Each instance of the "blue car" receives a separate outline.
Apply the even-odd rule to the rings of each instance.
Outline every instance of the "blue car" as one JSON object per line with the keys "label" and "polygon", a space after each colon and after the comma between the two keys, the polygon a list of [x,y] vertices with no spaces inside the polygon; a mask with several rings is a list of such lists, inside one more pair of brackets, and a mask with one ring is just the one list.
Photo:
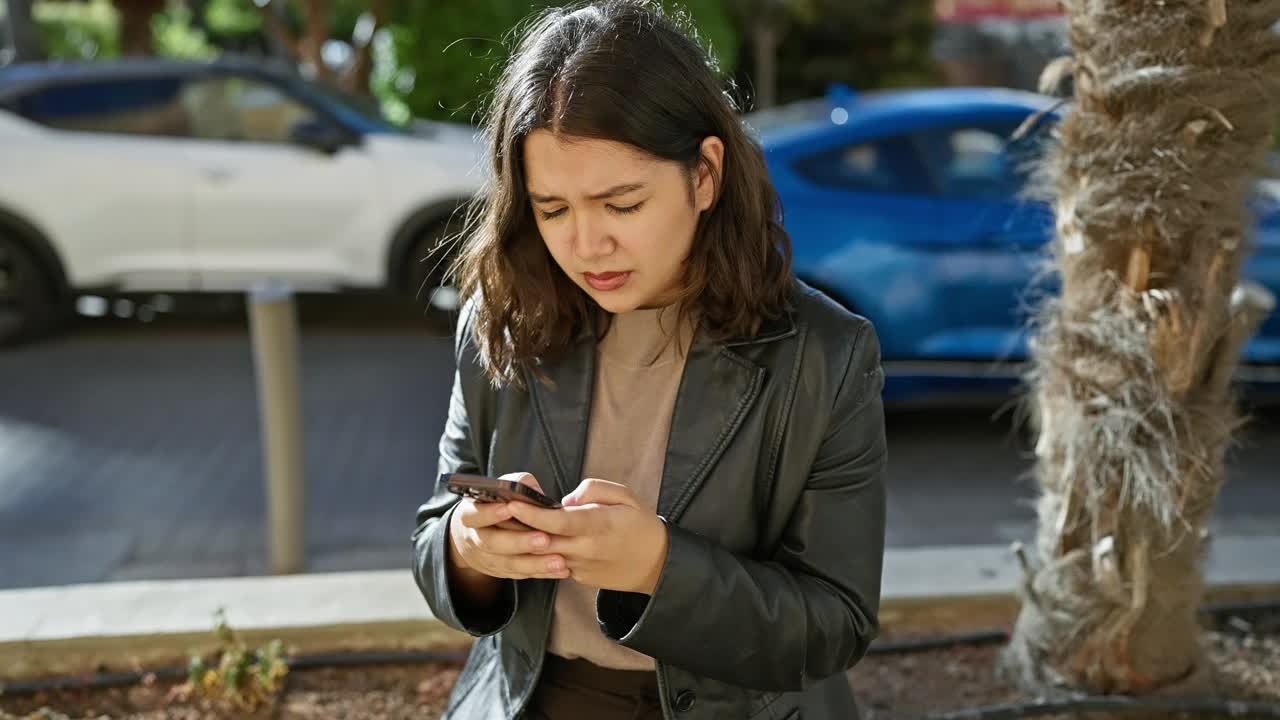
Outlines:
{"label": "blue car", "polygon": [[[887,379],[885,398],[890,402],[931,401],[953,397],[999,397],[1017,386],[1028,358],[1027,322],[1041,296],[1056,291],[1055,279],[1044,272],[1054,222],[1050,207],[1024,195],[1031,170],[1057,117],[1054,98],[1012,90],[961,88],[890,91],[858,94],[837,87],[826,97],[750,114],[745,120],[759,135],[793,243],[795,274],[877,324]],[[1252,202],[1257,223],[1256,246],[1243,274],[1280,297],[1280,180],[1262,179]],[[1256,390],[1280,387],[1280,314],[1273,313],[1247,348],[1239,378]],[[1014,132],[1032,116],[1044,112],[1017,140]]]}

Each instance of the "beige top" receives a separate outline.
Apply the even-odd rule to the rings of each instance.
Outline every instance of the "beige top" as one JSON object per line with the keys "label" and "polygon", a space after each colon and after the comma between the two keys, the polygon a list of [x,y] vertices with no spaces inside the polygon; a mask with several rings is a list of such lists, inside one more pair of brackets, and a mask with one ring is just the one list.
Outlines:
{"label": "beige top", "polygon": [[[692,324],[687,322],[676,340],[668,342],[676,326],[675,308],[638,310],[614,316],[611,327],[598,344],[594,389],[583,470],[584,478],[596,478],[628,485],[644,507],[655,513],[673,408],[692,335]],[[651,670],[656,667],[652,658],[615,643],[601,632],[596,618],[596,589],[570,580],[561,580],[558,592],[549,643],[551,653],[568,658],[583,658],[603,667],[628,670]]]}

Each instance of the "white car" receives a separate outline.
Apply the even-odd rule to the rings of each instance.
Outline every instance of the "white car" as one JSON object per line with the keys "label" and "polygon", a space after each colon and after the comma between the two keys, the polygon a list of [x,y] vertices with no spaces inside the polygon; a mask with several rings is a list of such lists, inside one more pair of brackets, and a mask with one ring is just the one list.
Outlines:
{"label": "white car", "polygon": [[237,292],[265,279],[280,280],[301,291],[334,291],[351,288],[390,288],[420,296],[440,284],[441,254],[427,252],[458,227],[463,207],[479,191],[481,146],[470,126],[420,122],[408,131],[389,123],[374,109],[329,88],[253,61],[225,59],[207,63],[149,59],[87,64],[29,64],[0,68],[0,344],[50,328],[78,295],[86,293]]}

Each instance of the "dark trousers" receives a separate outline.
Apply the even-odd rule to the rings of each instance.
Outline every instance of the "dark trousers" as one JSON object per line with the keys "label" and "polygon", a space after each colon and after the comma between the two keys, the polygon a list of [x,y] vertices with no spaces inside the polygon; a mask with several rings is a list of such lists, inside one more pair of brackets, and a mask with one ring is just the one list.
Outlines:
{"label": "dark trousers", "polygon": [[629,671],[604,668],[581,659],[569,660],[547,653],[539,682],[524,716],[528,720],[661,720],[662,716],[656,673],[651,671]]}

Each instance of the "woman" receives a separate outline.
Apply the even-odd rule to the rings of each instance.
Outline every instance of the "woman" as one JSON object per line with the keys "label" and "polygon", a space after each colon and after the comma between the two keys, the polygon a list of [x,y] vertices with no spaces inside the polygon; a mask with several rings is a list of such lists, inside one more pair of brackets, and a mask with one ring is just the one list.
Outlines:
{"label": "woman", "polygon": [[457,373],[440,448],[440,471],[504,475],[536,486],[566,506],[552,511],[523,503],[477,503],[440,489],[419,511],[415,537],[415,578],[436,618],[477,638],[450,700],[446,718],[853,718],[856,712],[845,675],[875,638],[883,548],[885,447],[878,345],[872,326],[791,277],[789,244],[759,147],[746,134],[704,50],[647,2],[606,2],[572,11],[550,10],[530,27],[497,86],[488,122],[492,179],[459,264],[465,305],[456,334]]}

